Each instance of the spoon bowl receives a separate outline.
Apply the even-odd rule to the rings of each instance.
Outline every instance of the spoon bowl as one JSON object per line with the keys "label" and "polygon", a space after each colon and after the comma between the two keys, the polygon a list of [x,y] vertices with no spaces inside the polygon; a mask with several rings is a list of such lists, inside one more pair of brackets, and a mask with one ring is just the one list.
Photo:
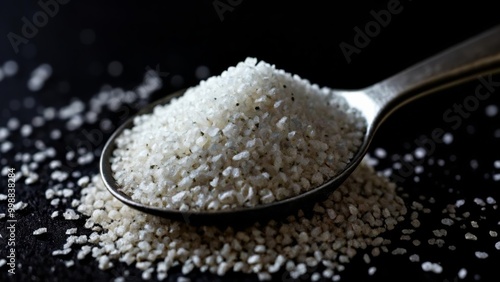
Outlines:
{"label": "spoon bowl", "polygon": [[[416,99],[485,75],[500,71],[500,25],[440,53],[380,82],[366,88],[358,90],[333,90],[333,95],[343,96],[350,106],[359,110],[366,121],[366,131],[359,149],[342,171],[321,185],[301,194],[275,202],[258,206],[216,211],[190,211],[182,212],[178,210],[149,206],[135,201],[128,195],[123,193],[113,177],[110,162],[115,147],[115,140],[124,130],[133,126],[133,117],[129,119],[116,130],[105,145],[100,160],[100,173],[105,185],[112,195],[127,205],[140,211],[175,220],[184,221],[191,224],[219,224],[223,223],[253,221],[265,218],[275,218],[288,215],[299,209],[304,208],[324,199],[345,181],[360,163],[368,150],[378,128],[393,112],[402,106]],[[143,108],[137,115],[151,113],[155,106],[166,104],[173,98],[181,96],[186,90],[182,90],[171,94]]]}

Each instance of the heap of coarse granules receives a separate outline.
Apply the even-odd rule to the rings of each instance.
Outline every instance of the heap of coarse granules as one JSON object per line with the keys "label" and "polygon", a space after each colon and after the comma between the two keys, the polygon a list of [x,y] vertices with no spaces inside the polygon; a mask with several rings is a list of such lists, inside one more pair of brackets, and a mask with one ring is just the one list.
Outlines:
{"label": "heap of coarse granules", "polygon": [[[396,181],[407,180],[396,190],[408,209],[404,222],[399,222],[394,230],[378,235],[366,248],[354,246],[356,257],[348,262],[347,245],[354,243],[352,239],[341,240],[349,231],[347,222],[332,232],[341,243],[335,244],[336,258],[325,260],[316,267],[307,267],[316,263],[311,259],[303,264],[304,258],[291,259],[290,253],[298,242],[291,242],[281,255],[294,262],[283,263],[281,269],[272,277],[279,281],[352,280],[352,274],[360,280],[409,280],[458,281],[490,281],[500,257],[500,219],[499,206],[500,156],[493,154],[485,156],[463,154],[463,147],[471,145],[470,140],[498,140],[500,136],[500,113],[498,100],[491,100],[480,106],[461,128],[453,131],[450,127],[432,152],[412,143],[415,131],[402,130],[401,135],[383,141],[379,148],[376,141],[367,156],[369,166],[374,166],[377,172]],[[25,87],[26,92],[30,94],[7,100],[2,111],[5,118],[0,120],[0,181],[5,181],[0,190],[0,223],[6,223],[9,218],[8,207],[7,178],[11,168],[16,168],[16,200],[13,207],[18,215],[18,225],[21,236],[17,236],[18,243],[29,242],[26,246],[16,250],[17,266],[16,279],[28,281],[42,273],[61,280],[119,276],[114,282],[137,280],[134,262],[128,267],[117,261],[127,261],[143,243],[124,247],[115,252],[110,247],[120,247],[123,243],[102,243],[125,237],[112,235],[105,240],[107,233],[120,234],[124,228],[118,223],[103,230],[97,223],[90,230],[82,227],[87,217],[75,211],[81,201],[81,186],[93,185],[91,175],[97,173],[99,152],[105,140],[126,117],[151,101],[149,96],[162,87],[162,80],[154,71],[147,71],[142,83],[129,90],[105,85],[87,99],[71,98],[62,107],[44,104],[38,99],[48,91],[62,91],[66,87],[54,88],[69,83],[54,77],[35,94]],[[8,60],[0,68],[0,86],[24,78],[19,73],[29,74],[42,73]],[[139,255],[137,261],[140,268],[157,269],[144,271],[143,277],[166,277],[163,261],[169,252],[165,250],[153,263]],[[201,228],[194,228],[162,221],[164,230],[175,231],[160,238],[177,238],[179,229],[199,232]],[[159,219],[152,220],[155,225],[145,226],[142,215],[138,224],[125,220],[119,221],[129,229],[149,230],[158,223]],[[0,281],[9,281],[7,267],[10,262],[6,256],[0,259]],[[117,267],[109,271],[100,271],[91,255],[95,253],[96,258],[107,255],[100,259],[103,266],[109,267],[108,261]],[[194,280],[210,280],[211,274],[207,278],[196,266],[188,277]],[[377,216],[377,211],[361,216],[363,209],[355,205],[364,223],[374,226],[371,216]],[[172,75],[167,89],[178,89],[182,76]],[[347,212],[348,206],[333,207],[338,225],[342,218],[339,211]],[[169,280],[176,280],[182,267],[178,266],[169,270]],[[370,183],[365,178],[376,177],[371,174],[365,175],[357,174],[359,184]],[[95,201],[94,206],[115,205],[115,201]],[[148,233],[139,231],[125,236],[128,240]],[[403,275],[393,271],[396,260],[397,266],[405,269]],[[312,235],[307,238],[312,246],[320,236]],[[108,193],[102,190],[96,196],[111,199]],[[410,117],[420,110],[410,110],[403,117]],[[397,125],[395,120],[388,128],[389,135]],[[440,116],[441,112],[438,107],[429,111]],[[60,237],[68,237],[64,245],[58,243]],[[233,280],[233,274],[229,273],[222,280]],[[318,225],[312,224],[302,228],[301,232]],[[186,260],[185,272],[193,266]],[[262,251],[262,247],[253,247],[256,253]],[[307,274],[293,279],[303,272],[306,266]],[[298,222],[306,222],[304,218],[295,217]],[[253,226],[260,230],[266,230],[265,226]],[[348,198],[359,194],[356,189]],[[182,255],[186,251],[179,249],[176,253]],[[389,213],[380,207],[382,215]],[[80,146],[89,142],[94,146]],[[375,186],[373,190],[386,191]],[[94,231],[99,235],[87,236]],[[221,262],[216,254],[215,263]],[[322,224],[322,228],[328,228],[329,224]],[[275,223],[274,228],[285,224]],[[220,244],[220,237],[213,244]],[[277,256],[278,263],[284,258]],[[327,249],[323,254],[332,254]],[[146,216],[147,221],[155,217]],[[477,85],[471,85],[471,92]],[[86,200],[84,205],[91,208]],[[96,138],[101,133],[102,140]]]}
{"label": "heap of coarse granules", "polygon": [[273,202],[297,195],[322,184],[344,168],[358,148],[365,130],[365,122],[359,113],[329,89],[318,86],[266,63],[252,58],[248,58],[218,75],[214,76],[187,90],[183,96],[166,105],[157,106],[152,113],[137,117],[132,128],[125,131],[116,141],[117,147],[111,162],[115,179],[125,193],[131,195],[132,199],[147,205],[185,210],[218,210],[239,207],[249,207]]}
{"label": "heap of coarse granules", "polygon": [[[380,236],[384,231],[393,229],[407,211],[402,199],[396,195],[395,185],[376,173],[370,166],[363,163],[348,180],[327,199],[323,202],[316,204],[311,215],[305,216],[302,211],[281,221],[272,220],[265,224],[257,224],[247,227],[236,228],[230,227],[221,229],[214,226],[193,226],[183,222],[177,222],[143,213],[124,205],[107,191],[99,176],[95,176],[89,186],[83,189],[81,201],[78,211],[89,216],[84,227],[96,230],[88,238],[89,246],[82,246],[77,257],[82,260],[90,251],[102,270],[112,267],[114,260],[132,264],[143,271],[143,279],[149,279],[155,271],[158,279],[163,280],[171,267],[181,264],[183,275],[191,272],[194,268],[222,275],[229,271],[257,274],[260,280],[271,280],[271,274],[283,269],[289,270],[291,278],[297,278],[312,267],[321,265],[326,269],[313,275],[331,278],[343,269],[360,248],[376,257],[381,251],[388,252],[386,245],[391,242]],[[67,239],[70,246],[78,237],[72,236]]]}

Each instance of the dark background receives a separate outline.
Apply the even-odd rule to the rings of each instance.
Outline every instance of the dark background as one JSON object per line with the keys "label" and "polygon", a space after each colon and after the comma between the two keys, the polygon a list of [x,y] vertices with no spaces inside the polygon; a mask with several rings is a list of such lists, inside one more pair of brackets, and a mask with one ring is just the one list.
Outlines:
{"label": "dark background", "polygon": [[[392,16],[391,21],[359,54],[353,54],[349,64],[338,45],[343,42],[353,45],[355,27],[364,28],[373,18],[369,11],[387,9],[388,1],[260,1],[218,1],[225,4],[234,3],[232,10],[223,12],[221,19],[214,7],[215,1],[85,1],[71,0],[66,4],[59,4],[59,10],[37,34],[15,52],[7,36],[11,32],[21,35],[24,16],[31,21],[34,13],[41,10],[37,1],[1,0],[0,5],[0,63],[14,59],[20,66],[17,76],[0,81],[0,126],[4,126],[9,117],[15,116],[29,121],[34,115],[27,109],[13,110],[11,105],[32,96],[37,104],[45,106],[65,106],[75,97],[85,100],[96,94],[104,83],[130,89],[141,81],[147,69],[159,69],[164,85],[157,97],[181,88],[196,85],[200,78],[194,74],[198,66],[207,66],[213,76],[249,56],[263,60],[320,85],[335,88],[353,89],[368,86],[440,51],[500,23],[499,11],[489,1],[401,1],[402,12]],[[453,130],[454,142],[449,145],[438,145],[432,159],[447,159],[445,167],[427,166],[418,184],[411,177],[400,184],[410,195],[406,202],[411,204],[413,196],[425,194],[438,200],[433,215],[427,215],[428,225],[422,230],[422,246],[417,248],[406,242],[400,243],[410,251],[403,257],[384,255],[374,261],[378,272],[372,277],[366,277],[367,267],[359,256],[342,274],[342,281],[457,281],[457,271],[463,267],[469,269],[468,280],[495,281],[492,276],[498,274],[499,251],[492,247],[495,241],[486,235],[478,242],[463,241],[463,231],[457,227],[446,238],[459,246],[455,252],[428,246],[425,241],[435,228],[441,228],[438,216],[446,203],[454,203],[454,197],[472,200],[476,197],[499,196],[498,182],[492,181],[493,161],[500,158],[495,130],[499,129],[498,116],[491,118],[484,116],[484,108],[491,104],[500,105],[500,98],[493,95],[457,129]],[[2,278],[26,281],[110,280],[128,268],[120,265],[113,271],[100,271],[90,258],[69,269],[65,268],[61,259],[50,256],[50,251],[62,248],[65,238],[64,229],[84,223],[51,220],[46,213],[48,204],[42,195],[45,187],[43,182],[38,193],[18,185],[21,195],[31,206],[19,217],[17,238],[23,247],[18,248],[21,265],[17,277],[5,277],[6,266],[0,268]],[[434,96],[425,98],[405,107],[388,120],[380,130],[372,148],[384,147],[390,156],[411,153],[416,146],[413,140],[437,127],[452,131],[442,118],[443,112],[472,93],[476,82]],[[31,71],[42,63],[51,64],[54,73],[41,91],[32,94],[25,86]],[[489,230],[499,231],[498,210],[479,211],[472,203],[470,212],[483,222],[478,233],[487,234]],[[411,263],[407,258],[410,253],[420,253],[422,261],[442,262],[445,271],[440,275],[422,271],[419,263]],[[62,232],[37,239],[30,235],[35,223],[42,222]],[[124,72],[116,78],[106,71],[111,61],[120,61]],[[474,251],[487,249],[490,257],[480,261],[475,258]],[[2,156],[3,165],[16,166],[11,154]],[[217,278],[193,273],[193,280],[212,280]],[[379,163],[379,171],[391,167],[391,159]],[[91,44],[84,44],[88,29],[95,37]],[[472,159],[479,161],[479,168],[474,170],[470,165]],[[84,168],[90,173],[98,172],[95,165]],[[132,280],[138,280],[136,270],[130,268]],[[226,277],[230,280],[247,278],[239,275]],[[177,268],[169,278],[174,280]],[[454,175],[462,175],[458,181]],[[394,240],[400,237],[394,232]],[[455,194],[447,193],[453,188]]]}
{"label": "dark background", "polygon": [[[358,88],[376,82],[405,68],[416,62],[497,24],[500,20],[492,5],[485,1],[462,2],[452,1],[401,1],[402,13],[392,16],[391,22],[360,53],[352,56],[352,62],[348,64],[339,47],[340,42],[353,43],[355,26],[362,28],[373,19],[369,11],[387,9],[388,1],[343,1],[339,3],[324,4],[320,1],[307,2],[275,1],[251,1],[239,0],[240,4],[231,11],[224,12],[222,22],[211,1],[82,1],[72,0],[60,6],[60,10],[28,43],[19,45],[20,52],[16,55],[6,35],[10,32],[21,34],[22,16],[31,20],[34,13],[41,10],[36,1],[2,1],[0,31],[3,38],[0,42],[0,54],[2,61],[12,58],[24,66],[26,70],[45,62],[53,66],[55,76],[62,80],[68,80],[73,87],[68,95],[85,95],[87,89],[97,89],[105,82],[133,83],[141,78],[147,66],[154,68],[158,63],[162,71],[182,75],[186,86],[195,84],[194,69],[200,65],[207,65],[214,75],[249,56],[253,56],[305,77],[318,84],[338,88]],[[115,60],[122,62],[125,70],[117,81],[103,75],[91,76],[90,72],[106,74],[106,65]],[[80,36],[85,28],[95,31],[95,42],[90,45],[81,44]]]}

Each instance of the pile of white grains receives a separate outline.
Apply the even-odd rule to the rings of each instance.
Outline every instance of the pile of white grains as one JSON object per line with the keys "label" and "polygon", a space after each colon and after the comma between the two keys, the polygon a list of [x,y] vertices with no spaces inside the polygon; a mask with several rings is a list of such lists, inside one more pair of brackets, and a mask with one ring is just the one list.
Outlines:
{"label": "pile of white grains", "polygon": [[342,98],[334,95],[330,89],[320,88],[316,85],[264,62],[248,58],[218,75],[214,76],[187,90],[183,96],[166,105],[157,106],[152,113],[137,117],[132,128],[123,132],[116,141],[117,146],[111,162],[114,177],[125,193],[130,195],[134,200],[148,205],[182,210],[219,210],[240,207],[249,207],[273,202],[297,195],[320,185],[344,168],[358,148],[365,130],[365,121],[355,109],[350,108]]}
{"label": "pile of white grains", "polygon": [[[182,265],[182,273],[187,274],[196,268],[203,272],[209,272],[223,275],[229,271],[257,274],[260,280],[270,280],[271,274],[283,269],[289,271],[290,278],[297,278],[311,269],[321,267],[321,271],[312,275],[318,278],[340,278],[338,274],[358,251],[369,252],[374,256],[388,251],[387,246],[390,241],[380,236],[384,231],[393,229],[398,222],[403,220],[407,210],[402,199],[396,195],[395,185],[376,173],[370,166],[363,163],[350,178],[326,200],[315,205],[312,215],[305,216],[302,210],[282,221],[271,221],[266,224],[256,224],[243,228],[220,228],[213,226],[193,226],[183,222],[176,222],[139,212],[124,205],[107,191],[100,178],[96,175],[90,184],[82,190],[82,197],[78,211],[89,216],[84,227],[95,230],[88,238],[89,246],[82,246],[77,256],[80,260],[90,253],[97,260],[101,269],[107,269],[113,266],[113,261],[120,261],[143,270],[143,279],[149,279],[155,271],[158,280],[166,279],[168,270],[173,266]],[[78,236],[70,236],[68,240],[69,246],[77,240]]]}
{"label": "pile of white grains", "polygon": [[[379,148],[376,143],[359,168],[339,189],[309,212],[299,212],[285,219],[275,219],[265,224],[249,223],[244,227],[191,226],[185,223],[166,220],[132,210],[113,198],[104,187],[97,173],[99,156],[104,143],[118,125],[150,101],[165,79],[172,89],[178,89],[183,79],[179,74],[160,79],[157,73],[149,70],[144,76],[144,80],[133,88],[127,89],[105,85],[87,100],[74,97],[61,106],[44,105],[39,97],[53,91],[66,92],[71,83],[52,76],[50,84],[42,83],[36,93],[31,91],[30,81],[34,76],[45,82],[52,68],[43,64],[36,68],[28,69],[11,60],[0,65],[0,88],[11,79],[25,80],[27,96],[7,100],[1,112],[6,119],[0,119],[0,181],[6,184],[11,170],[15,168],[16,198],[12,204],[6,189],[0,188],[0,222],[5,223],[11,218],[8,206],[12,205],[17,222],[18,243],[29,242],[31,247],[16,249],[16,280],[29,280],[40,275],[42,270],[64,280],[72,279],[114,278],[113,282],[137,280],[137,272],[145,279],[188,281],[218,279],[207,273],[226,274],[223,280],[245,280],[255,278],[283,281],[335,281],[352,279],[352,273],[360,280],[387,280],[412,277],[416,280],[455,281],[489,281],[500,257],[500,221],[499,204],[500,158],[495,153],[484,157],[463,155],[463,146],[471,145],[463,137],[475,137],[467,140],[500,140],[498,100],[483,104],[460,129],[446,132],[432,153],[418,144],[404,143],[413,139],[415,132],[405,131],[400,138],[392,136]],[[11,260],[4,256],[0,261],[1,280],[8,275]],[[393,271],[395,262],[406,270],[403,275]],[[196,73],[209,73],[208,68],[200,66]],[[389,177],[399,185],[386,181]],[[59,243],[64,236],[66,243]]]}

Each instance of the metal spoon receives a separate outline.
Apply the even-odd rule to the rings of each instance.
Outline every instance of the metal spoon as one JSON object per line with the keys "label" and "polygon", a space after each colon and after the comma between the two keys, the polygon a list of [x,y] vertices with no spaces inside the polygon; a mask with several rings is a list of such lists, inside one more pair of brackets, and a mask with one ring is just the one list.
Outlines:
{"label": "metal spoon", "polygon": [[[133,116],[114,132],[103,149],[100,161],[100,170],[103,181],[109,191],[118,199],[124,203],[138,210],[171,219],[185,221],[189,223],[218,224],[223,223],[253,221],[258,219],[282,216],[321,200],[341,185],[360,163],[367,151],[377,129],[391,113],[400,107],[418,98],[458,84],[477,78],[483,74],[492,73],[500,70],[500,25],[470,39],[382,81],[364,89],[356,90],[334,90],[335,94],[343,96],[351,106],[358,109],[366,119],[367,129],[362,145],[343,171],[320,186],[299,195],[283,200],[250,208],[240,208],[232,210],[210,211],[190,211],[186,212],[149,206],[137,202],[122,192],[113,177],[110,162],[110,158],[115,148],[115,140],[125,129],[133,126]],[[168,103],[172,98],[183,94],[185,90],[174,93],[145,107],[138,115],[150,113],[156,105]]]}

